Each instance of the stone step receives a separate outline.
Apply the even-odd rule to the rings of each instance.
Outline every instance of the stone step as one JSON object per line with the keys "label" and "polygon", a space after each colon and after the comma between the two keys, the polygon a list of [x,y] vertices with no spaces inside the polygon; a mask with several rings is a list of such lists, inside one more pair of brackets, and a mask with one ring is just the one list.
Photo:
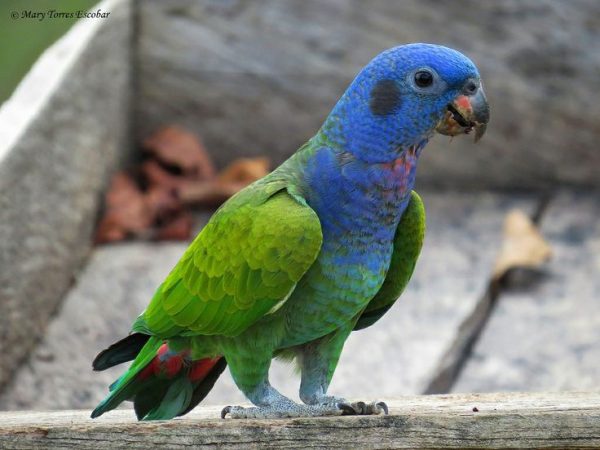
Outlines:
{"label": "stone step", "polygon": [[[131,52],[133,6],[130,0],[105,0],[96,7],[110,12],[110,20],[88,18],[80,20],[39,58],[11,96],[0,108],[0,355],[0,389],[10,379],[14,371],[42,336],[49,319],[70,287],[73,274],[79,270],[90,249],[90,236],[97,216],[101,195],[114,168],[131,153],[128,149],[130,117]],[[14,20],[13,31],[23,25]],[[30,32],[24,25],[22,40]],[[14,7],[16,14],[27,10]],[[16,62],[3,61],[3,67]]]}
{"label": "stone step", "polygon": [[409,287],[390,311],[374,326],[351,335],[347,342],[331,387],[334,392],[360,394],[371,396],[388,396],[446,391],[452,383],[455,366],[461,363],[465,347],[486,317],[489,299],[487,293],[490,275],[501,244],[504,215],[513,208],[520,208],[529,214],[536,208],[535,198],[485,193],[473,194],[451,192],[447,193],[424,192],[422,196],[427,210],[427,233],[423,250]]}
{"label": "stone step", "polygon": [[454,388],[455,392],[524,391],[547,391],[597,389],[600,384],[600,255],[600,194],[596,192],[587,194],[562,193],[553,200],[541,219],[541,230],[553,248],[553,258],[542,273],[533,278],[524,279],[501,293],[493,314]]}
{"label": "stone step", "polygon": [[137,3],[138,33],[137,62],[138,89],[135,100],[137,138],[143,139],[164,123],[179,123],[200,134],[221,167],[235,157],[267,154],[278,164],[313,135],[354,76],[379,51],[407,42],[437,42],[461,50],[473,60],[480,70],[492,110],[492,121],[483,140],[475,146],[466,140],[434,139],[424,151],[419,170],[419,183],[468,189],[481,187],[506,189],[555,186],[562,183],[580,186],[599,186],[600,152],[596,151],[600,130],[594,117],[600,117],[600,104],[591,93],[600,91],[600,52],[588,50],[600,47],[598,2],[591,0],[572,2],[545,0],[490,2],[429,2],[421,0],[373,1],[264,0],[260,2],[197,0],[149,0]]}
{"label": "stone step", "polygon": [[[401,299],[380,322],[366,330],[354,333],[348,340],[331,387],[331,392],[350,397],[388,397],[426,391],[445,369],[461,357],[462,344],[473,329],[464,325],[482,320],[480,311],[497,250],[500,244],[503,217],[510,208],[519,207],[531,212],[535,204],[534,199],[491,193],[424,192],[422,196],[427,207],[428,231],[424,248],[412,281]],[[127,333],[131,323],[147,304],[153,292],[186,248],[185,244],[128,243],[97,248],[75,286],[68,295],[59,314],[49,326],[47,334],[0,399],[0,409],[52,409],[91,408],[105,396],[108,386],[125,368],[121,367],[98,373],[91,372],[91,362],[96,353]],[[205,404],[228,404],[244,401],[227,371],[206,399]],[[290,397],[297,398],[298,380],[291,367],[275,362],[271,372],[271,383]]]}

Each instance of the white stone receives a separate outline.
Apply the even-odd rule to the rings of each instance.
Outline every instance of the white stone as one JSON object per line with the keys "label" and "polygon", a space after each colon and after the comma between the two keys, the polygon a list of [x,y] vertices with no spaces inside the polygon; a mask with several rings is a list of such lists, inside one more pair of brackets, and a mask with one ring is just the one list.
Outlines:
{"label": "white stone", "polygon": [[107,19],[86,19],[79,22],[61,39],[46,51],[0,111],[0,354],[0,386],[5,382],[44,331],[47,320],[60,301],[87,253],[101,195],[110,172],[128,149],[129,120],[131,12],[129,0],[107,0],[97,6],[112,13]]}

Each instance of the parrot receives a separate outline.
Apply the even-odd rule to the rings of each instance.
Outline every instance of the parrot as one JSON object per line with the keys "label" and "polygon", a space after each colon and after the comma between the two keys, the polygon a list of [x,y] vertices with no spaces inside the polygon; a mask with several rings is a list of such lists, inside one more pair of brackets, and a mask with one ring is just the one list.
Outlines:
{"label": "parrot", "polygon": [[[246,187],[222,204],[188,247],[134,323],[128,335],[99,353],[92,364],[95,371],[132,361],[127,371],[109,387],[109,395],[92,411],[92,419],[131,400],[138,420],[166,420],[187,414],[203,400],[227,367],[237,387],[254,406],[225,406],[221,418],[268,418],[387,414],[387,405],[381,401],[350,401],[327,392],[346,340],[352,332],[374,325],[392,306],[409,283],[425,237],[425,208],[414,187],[419,156],[435,133],[450,136],[473,133],[476,141],[483,136],[491,115],[479,72],[472,60],[456,50],[436,44],[414,43],[394,47],[380,53],[361,70],[337,102],[315,135],[272,172]],[[300,372],[299,403],[285,396],[269,383],[269,368],[274,357],[295,362]]]}

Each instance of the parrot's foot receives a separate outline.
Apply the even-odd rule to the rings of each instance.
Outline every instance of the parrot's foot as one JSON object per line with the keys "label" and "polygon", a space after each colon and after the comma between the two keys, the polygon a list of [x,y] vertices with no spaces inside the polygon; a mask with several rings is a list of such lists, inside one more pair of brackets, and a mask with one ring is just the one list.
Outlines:
{"label": "parrot's foot", "polygon": [[283,418],[306,417],[336,416],[345,414],[345,409],[336,405],[301,405],[291,402],[289,404],[254,407],[226,406],[221,413],[221,417],[224,418],[228,415],[234,419],[246,418],[265,419]]}
{"label": "parrot's foot", "polygon": [[[389,414],[389,410],[386,403],[379,401],[375,401],[368,403],[361,401],[350,403],[342,403],[338,404],[339,407],[344,409],[343,415],[377,415],[382,414],[387,415]],[[351,408],[353,412],[349,412]]]}
{"label": "parrot's foot", "polygon": [[[344,401],[337,402],[333,401],[315,405],[300,405],[290,401],[289,403],[266,406],[254,407],[228,406],[224,408],[221,413],[221,417],[225,418],[228,414],[232,419],[247,418],[266,419],[281,418],[308,417],[335,416],[344,415],[378,415],[382,413],[388,415],[388,406],[383,402],[376,402],[366,403],[361,401],[351,403]],[[331,400],[336,399],[331,396]]]}
{"label": "parrot's foot", "polygon": [[335,406],[343,410],[342,415],[378,415],[382,413],[388,416],[389,412],[387,405],[383,402],[375,401],[368,403],[361,401],[353,402],[349,402],[345,399],[340,397],[320,395],[310,396],[302,398],[308,405]]}

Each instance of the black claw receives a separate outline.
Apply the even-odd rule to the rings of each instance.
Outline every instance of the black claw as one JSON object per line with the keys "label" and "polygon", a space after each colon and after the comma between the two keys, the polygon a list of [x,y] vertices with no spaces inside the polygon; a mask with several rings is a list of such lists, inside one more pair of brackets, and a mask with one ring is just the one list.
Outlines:
{"label": "black claw", "polygon": [[221,412],[221,418],[224,419],[225,419],[227,414],[230,413],[232,407],[231,406],[227,406],[223,408]]}
{"label": "black claw", "polygon": [[389,415],[389,410],[387,404],[384,402],[379,402],[375,405],[379,407],[384,410],[384,415]]}
{"label": "black claw", "polygon": [[342,415],[356,415],[357,413],[355,409],[350,404],[341,402],[337,404],[337,407],[343,411]]}
{"label": "black claw", "polygon": [[367,414],[368,412],[368,408],[366,403],[362,401],[359,401],[353,404],[356,414],[363,415]]}

